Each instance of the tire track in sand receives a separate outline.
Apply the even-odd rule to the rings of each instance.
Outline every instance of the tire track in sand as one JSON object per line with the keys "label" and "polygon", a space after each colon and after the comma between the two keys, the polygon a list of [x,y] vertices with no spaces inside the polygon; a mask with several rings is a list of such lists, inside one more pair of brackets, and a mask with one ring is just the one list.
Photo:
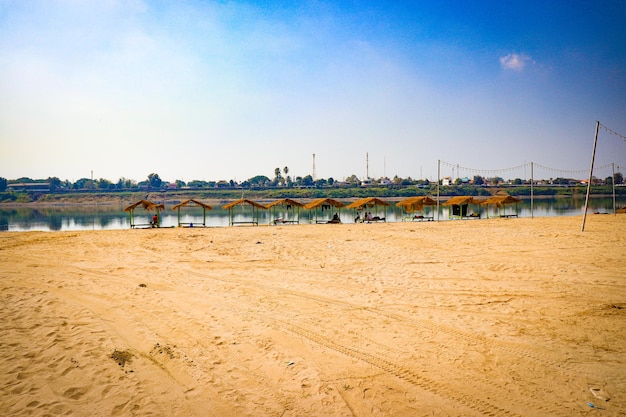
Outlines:
{"label": "tire track in sand", "polygon": [[[567,366],[548,355],[504,342],[500,342],[481,335],[442,325],[431,320],[418,319],[379,308],[359,305],[334,298],[285,289],[243,279],[209,277],[196,271],[195,273],[211,280],[241,286],[240,290],[248,297],[260,299],[269,293],[274,294],[273,304],[285,296],[311,301],[350,310],[365,311],[391,319],[393,324],[412,327],[417,332],[429,331],[434,335],[442,335],[449,340],[449,344],[444,344],[439,337],[430,338],[443,348],[463,341],[469,351],[479,345],[483,351],[485,346],[495,352],[500,352],[525,360],[529,365],[538,363],[560,373],[566,373],[571,377],[579,377],[580,369],[573,366]],[[489,410],[496,415],[518,415],[514,412],[477,398],[486,397],[494,398],[508,390],[508,387],[500,385],[498,390],[498,382],[483,382],[481,388],[464,387],[465,393],[453,388],[448,384],[435,381],[393,360],[402,352],[400,345],[394,347],[384,346],[387,351],[382,355],[371,350],[360,350],[338,341],[336,337],[330,338],[324,336],[314,329],[319,328],[319,323],[311,323],[307,326],[303,326],[304,318],[299,316],[300,327],[268,314],[267,310],[250,311],[252,317],[264,316],[284,328],[321,345],[370,364],[426,390],[466,405],[483,414]],[[513,410],[525,410],[532,409],[545,415],[564,415],[563,405],[553,401],[542,392],[536,393],[526,391],[522,401],[510,397],[500,398],[499,402],[508,402]],[[223,308],[237,308],[236,305],[225,306]],[[303,310],[304,305],[299,302]]]}

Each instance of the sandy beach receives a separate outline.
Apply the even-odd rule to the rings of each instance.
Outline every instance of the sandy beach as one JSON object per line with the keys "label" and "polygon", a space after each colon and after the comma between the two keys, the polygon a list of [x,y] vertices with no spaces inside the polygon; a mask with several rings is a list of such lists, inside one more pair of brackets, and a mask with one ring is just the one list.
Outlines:
{"label": "sandy beach", "polygon": [[626,416],[626,215],[588,215],[585,233],[580,231],[582,217],[522,218],[435,222],[199,228],[63,232],[11,232],[0,234],[1,327],[0,332],[0,416],[543,416]]}

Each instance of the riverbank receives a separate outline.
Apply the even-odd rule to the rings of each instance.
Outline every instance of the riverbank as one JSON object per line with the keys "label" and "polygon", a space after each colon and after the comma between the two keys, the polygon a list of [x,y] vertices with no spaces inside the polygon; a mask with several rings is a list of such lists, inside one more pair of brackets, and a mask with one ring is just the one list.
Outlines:
{"label": "riverbank", "polygon": [[[416,196],[434,196],[438,193],[436,185],[425,187],[406,186],[374,187],[326,187],[304,188],[279,188],[225,189],[198,189],[188,190],[184,189],[127,191],[71,191],[39,193],[17,192],[0,192],[0,206],[9,205],[21,206],[26,205],[76,205],[129,204],[138,200],[147,198],[153,201],[162,202],[166,201],[179,202],[188,199],[196,199],[217,204],[236,200],[242,198],[270,201],[288,197],[298,200],[309,200],[318,198],[351,199],[378,197],[394,201]],[[531,193],[530,187],[524,186],[441,186],[439,193],[444,199],[455,196],[473,196],[479,198],[487,198],[498,193],[506,193],[524,199],[530,199]],[[534,198],[585,197],[587,187],[577,186],[567,187],[559,186],[535,186],[534,191]],[[611,186],[593,186],[592,195],[599,197],[613,195],[613,191],[619,196],[626,196],[626,186],[617,186],[614,191]]]}
{"label": "riverbank", "polygon": [[[98,196],[84,195],[67,198],[46,198],[33,201],[0,201],[0,208],[74,207],[109,206],[125,207],[146,197],[146,193],[134,193],[121,195],[102,195]],[[233,201],[237,200],[242,196],[230,198],[226,197],[221,198],[190,194],[155,194],[147,196],[149,200],[169,205],[174,205],[189,199],[196,199],[212,206],[219,207]],[[536,195],[532,198],[536,201],[574,199],[585,200],[585,194],[575,195]],[[263,203],[267,203],[284,198],[265,195],[246,197],[245,198]],[[331,198],[346,202],[351,202],[363,197],[356,196],[336,197],[325,195],[319,198]],[[380,198],[391,203],[394,203],[409,197],[399,196],[389,196]],[[293,199],[306,203],[319,197],[293,197]],[[613,196],[609,194],[592,194],[591,198],[608,198]],[[439,200],[443,202],[457,195],[442,195]],[[518,196],[524,201],[531,201],[531,196]],[[478,201],[487,199],[487,196],[475,197]],[[620,194],[616,199],[623,200],[625,196]],[[428,195],[435,200],[436,196]]]}
{"label": "riverbank", "polygon": [[13,416],[88,415],[179,416],[401,416],[432,415],[587,416],[592,402],[606,416],[618,416],[626,407],[626,345],[625,216],[589,216],[585,232],[580,232],[581,216],[545,218],[419,223],[357,224],[58,232],[19,232],[0,235],[1,334],[0,353],[0,414]]}

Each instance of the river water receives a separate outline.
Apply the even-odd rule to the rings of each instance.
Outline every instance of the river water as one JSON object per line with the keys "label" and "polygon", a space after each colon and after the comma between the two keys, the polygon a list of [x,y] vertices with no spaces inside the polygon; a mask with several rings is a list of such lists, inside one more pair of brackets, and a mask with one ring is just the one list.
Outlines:
{"label": "river water", "polygon": [[[0,207],[0,231],[57,231],[131,229],[131,220],[129,213],[123,211],[124,206],[110,205],[84,206],[66,206],[24,207]],[[569,197],[535,198],[531,209],[531,200],[525,200],[517,205],[506,206],[503,213],[491,207],[488,210],[480,206],[481,217],[497,217],[502,214],[516,214],[520,217],[574,216],[583,214],[585,200],[584,196]],[[208,227],[220,227],[229,226],[230,222],[229,211],[217,206],[206,212],[206,220],[202,208],[192,207],[182,208],[180,212],[170,209],[174,205],[166,203],[166,209],[161,211],[160,227],[177,227],[179,222],[199,227],[204,223]],[[327,220],[337,211],[343,223],[353,223],[356,212],[345,208],[340,210],[310,211],[305,209],[295,210],[258,210],[258,225],[265,225],[277,218],[281,217],[287,220],[299,220],[300,224]],[[403,221],[403,213],[393,204],[385,208],[380,206],[370,210],[374,216],[385,217],[387,222]],[[613,213],[613,197],[591,197],[588,212]],[[254,218],[250,206],[238,206],[234,208],[232,221],[246,223]],[[424,215],[441,220],[449,220],[449,207],[440,207],[438,215],[436,207],[426,207]],[[154,212],[147,212],[140,208],[135,211],[133,223],[149,223]],[[626,196],[619,196],[616,201],[616,208],[626,206]]]}

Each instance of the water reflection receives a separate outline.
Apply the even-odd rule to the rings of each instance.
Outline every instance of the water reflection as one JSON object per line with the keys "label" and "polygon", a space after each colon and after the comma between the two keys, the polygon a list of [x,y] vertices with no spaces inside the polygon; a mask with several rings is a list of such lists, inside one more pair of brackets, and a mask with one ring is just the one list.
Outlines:
{"label": "water reflection", "polygon": [[[130,229],[130,215],[123,211],[123,206],[108,206],[76,206],[22,207],[0,208],[0,231],[36,231],[95,230]],[[544,197],[535,199],[532,213],[530,200],[525,200],[517,206],[517,214],[521,217],[530,217],[534,213],[534,217],[569,216],[582,215],[585,202],[584,195],[575,197]],[[229,225],[229,212],[217,207],[207,213],[205,222],[202,209],[197,207],[189,207],[180,213],[180,223],[192,223],[196,227],[202,226],[203,221],[209,227],[223,227]],[[591,197],[588,213],[600,212],[613,213],[613,197]],[[259,225],[269,224],[271,220],[279,217],[288,218],[294,217],[293,213],[270,212],[259,209],[258,218]],[[168,205],[168,209],[161,211],[161,227],[175,227],[179,224],[178,212],[170,210]],[[371,215],[385,216],[388,222],[402,221],[402,212],[394,206],[389,206],[385,213],[381,207],[378,212]],[[426,207],[424,215],[448,221],[448,207],[441,207],[437,216],[437,207]],[[299,214],[299,224],[315,222],[315,212],[302,209]],[[136,223],[150,222],[153,212],[139,210],[134,213]],[[355,215],[353,210],[342,209],[339,212],[342,223],[353,223]],[[495,217],[500,214],[495,208],[471,207],[482,212],[482,217]],[[235,212],[234,217],[235,222],[247,222],[252,220],[252,215],[248,212]],[[318,213],[318,221],[331,216],[336,210],[334,209],[326,213]],[[617,208],[626,205],[626,195],[617,198]],[[505,207],[506,215],[515,212],[515,205]]]}

